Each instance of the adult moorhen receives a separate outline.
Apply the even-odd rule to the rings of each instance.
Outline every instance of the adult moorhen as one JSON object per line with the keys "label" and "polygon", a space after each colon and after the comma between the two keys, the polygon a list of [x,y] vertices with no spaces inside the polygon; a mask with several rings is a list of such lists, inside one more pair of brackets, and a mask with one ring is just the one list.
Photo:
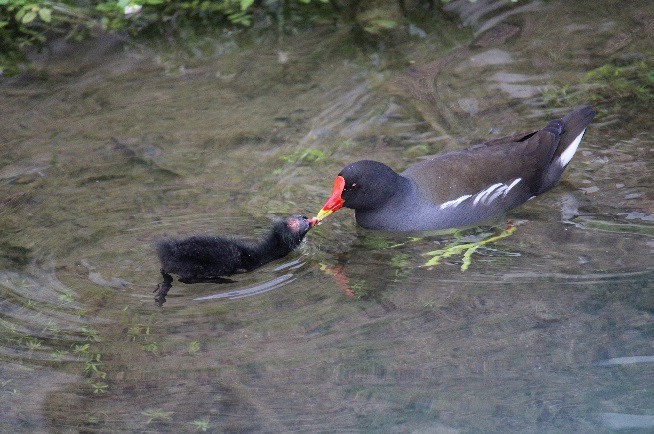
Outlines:
{"label": "adult moorhen", "polygon": [[587,127],[596,114],[590,106],[580,106],[563,118],[552,121],[542,130],[520,133],[436,156],[413,165],[400,174],[383,164],[375,161],[364,160],[348,165],[337,176],[330,197],[316,217],[319,221],[343,207],[354,209],[357,223],[364,228],[397,231],[435,230],[473,225],[497,217],[555,186],[579,145]]}

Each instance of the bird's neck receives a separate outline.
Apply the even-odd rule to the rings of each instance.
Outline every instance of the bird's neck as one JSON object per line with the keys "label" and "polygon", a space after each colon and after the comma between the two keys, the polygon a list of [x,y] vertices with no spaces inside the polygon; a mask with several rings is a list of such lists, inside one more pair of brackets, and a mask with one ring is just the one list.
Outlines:
{"label": "bird's neck", "polygon": [[[393,191],[382,201],[378,202],[378,206],[372,209],[356,210],[354,214],[359,225],[365,228],[375,228],[399,231],[406,230],[401,223],[410,223],[413,217],[412,213],[417,211],[417,187],[413,181],[401,175],[397,176]],[[390,215],[393,221],[389,220]]]}
{"label": "bird's neck", "polygon": [[297,246],[292,244],[292,240],[287,239],[280,233],[273,229],[263,238],[259,241],[249,246],[246,250],[246,260],[248,269],[257,267],[261,265],[283,257],[290,253]]}

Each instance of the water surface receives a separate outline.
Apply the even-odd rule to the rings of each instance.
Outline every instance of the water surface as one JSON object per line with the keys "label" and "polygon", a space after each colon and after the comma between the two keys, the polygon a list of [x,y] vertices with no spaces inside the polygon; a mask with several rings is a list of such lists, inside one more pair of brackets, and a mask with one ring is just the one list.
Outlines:
{"label": "water surface", "polygon": [[4,152],[0,160],[0,431],[151,431],[155,432],[234,431],[606,432],[622,429],[653,430],[654,264],[654,132],[651,107],[638,102],[602,106],[559,187],[506,216],[518,227],[514,234],[475,252],[471,266],[462,273],[460,255],[426,268],[427,253],[463,238],[500,231],[502,226],[467,230],[462,234],[392,235],[358,229],[349,210],[340,211],[310,233],[298,252],[227,284],[174,285],[163,308],[154,303],[152,291],[161,279],[152,243],[162,236],[213,233],[252,237],[265,233],[273,216],[316,212],[327,197],[334,177],[345,164],[364,158],[378,159],[400,170],[428,155],[539,126],[571,109],[543,102],[543,93],[567,83],[581,84],[585,72],[611,62],[652,61],[651,5],[647,2],[528,2],[513,8],[497,3],[457,1],[449,9],[468,27],[458,28],[455,21],[438,21],[423,38],[419,32],[376,48],[357,46],[344,29],[317,29],[281,39],[265,34],[249,42],[225,35],[190,57],[174,47],[154,48],[108,40],[38,60],[46,73],[2,83],[0,138]]}

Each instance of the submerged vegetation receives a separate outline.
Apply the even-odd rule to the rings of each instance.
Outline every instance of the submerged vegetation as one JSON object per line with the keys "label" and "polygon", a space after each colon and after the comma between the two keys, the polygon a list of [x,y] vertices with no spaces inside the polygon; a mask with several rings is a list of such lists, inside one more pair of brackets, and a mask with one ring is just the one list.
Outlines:
{"label": "submerged vegetation", "polygon": [[[45,0],[0,0],[0,75],[12,75],[19,71],[18,66],[26,60],[24,49],[31,46],[41,46],[52,37],[63,37],[77,41],[105,32],[118,31],[134,36],[145,35],[174,36],[190,29],[257,28],[273,27],[284,32],[315,23],[334,23],[340,21],[351,23],[360,32],[376,36],[393,30],[410,12],[404,0],[358,0],[354,1],[330,0],[193,0],[182,1],[162,0],[94,0],[90,1],[68,0],[57,1]],[[416,1],[413,7],[424,11],[433,9],[434,1]]]}
{"label": "submerged vegetation", "polygon": [[461,271],[466,271],[472,263],[472,256],[479,248],[495,242],[501,239],[509,236],[515,232],[517,226],[509,225],[497,235],[490,233],[483,233],[478,236],[474,236],[472,240],[467,237],[459,239],[443,248],[428,252],[422,255],[431,257],[423,266],[430,267],[440,264],[441,260],[454,256],[462,256]]}
{"label": "submerged vegetation", "polygon": [[629,62],[614,60],[588,71],[579,83],[573,84],[566,84],[544,91],[542,95],[543,101],[549,106],[572,106],[587,103],[594,106],[600,114],[611,109],[631,107],[637,110],[644,106],[650,106],[654,100],[654,62],[648,59]]}
{"label": "submerged vegetation", "polygon": [[42,45],[49,38],[61,36],[78,41],[104,31],[122,31],[132,35],[154,33],[165,35],[173,34],[184,26],[218,27],[223,26],[252,26],[256,14],[263,21],[266,16],[280,18],[301,12],[318,12],[327,0],[299,0],[292,2],[265,3],[252,0],[201,0],[181,1],[159,0],[113,0],[82,2],[74,0],[55,1],[41,0],[0,0],[0,73],[7,75],[17,72],[17,65],[25,59],[23,51],[26,47]]}

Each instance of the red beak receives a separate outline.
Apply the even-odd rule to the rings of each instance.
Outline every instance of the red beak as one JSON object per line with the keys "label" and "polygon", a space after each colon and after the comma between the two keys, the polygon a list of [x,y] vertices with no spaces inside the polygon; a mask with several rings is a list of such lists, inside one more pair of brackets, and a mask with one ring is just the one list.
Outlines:
{"label": "red beak", "polygon": [[345,187],[345,179],[341,176],[337,176],[335,180],[333,188],[331,194],[329,198],[325,204],[316,217],[319,220],[321,220],[343,207],[345,200],[341,196],[343,191]]}

